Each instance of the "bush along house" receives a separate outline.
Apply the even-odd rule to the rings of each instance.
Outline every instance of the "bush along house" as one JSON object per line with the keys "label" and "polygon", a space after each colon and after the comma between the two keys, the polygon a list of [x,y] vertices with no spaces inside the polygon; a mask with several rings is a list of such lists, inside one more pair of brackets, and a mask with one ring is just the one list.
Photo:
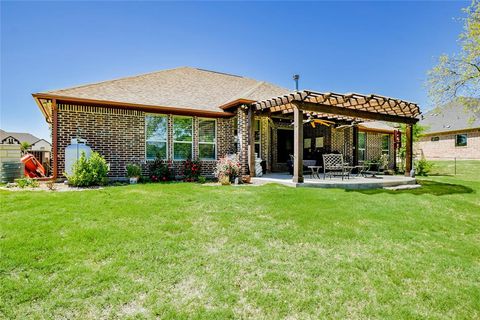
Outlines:
{"label": "bush along house", "polygon": [[375,95],[324,93],[306,90],[293,91],[265,82],[234,75],[188,67],[182,67],[173,69],[59,90],[35,93],[33,97],[50,125],[52,134],[53,177],[61,178],[65,169],[65,149],[73,138],[85,139],[90,147],[104,156],[110,166],[110,178],[126,176],[126,164],[137,163],[145,166],[157,158],[170,162],[179,175],[186,159],[198,160],[201,167],[201,175],[213,176],[217,159],[226,155],[237,154],[241,163],[241,174],[255,176],[255,164],[260,158],[267,172],[286,171],[290,159],[293,165],[293,181],[302,183],[304,159],[319,163],[324,153],[342,153],[347,162],[353,165],[369,160],[374,160],[387,153],[391,169],[395,165],[394,130],[384,122],[406,123],[407,152],[406,171],[408,175],[412,164],[412,125],[417,122],[420,111],[416,104],[401,100]]}

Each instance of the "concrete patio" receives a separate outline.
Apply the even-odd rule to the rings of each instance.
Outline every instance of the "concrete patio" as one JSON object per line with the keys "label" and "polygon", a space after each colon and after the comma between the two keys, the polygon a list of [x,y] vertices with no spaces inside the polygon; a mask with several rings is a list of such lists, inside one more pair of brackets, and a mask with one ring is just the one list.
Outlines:
{"label": "concrete patio", "polygon": [[416,185],[416,178],[408,177],[397,175],[382,175],[375,177],[350,176],[350,179],[338,177],[323,179],[323,174],[320,174],[320,178],[313,178],[307,174],[305,176],[304,183],[296,183],[292,181],[292,176],[287,173],[271,173],[263,175],[262,177],[256,177],[252,178],[252,183],[257,184],[277,183],[292,187],[303,187],[326,188],[358,189],[374,189],[388,187],[393,187],[405,185]]}

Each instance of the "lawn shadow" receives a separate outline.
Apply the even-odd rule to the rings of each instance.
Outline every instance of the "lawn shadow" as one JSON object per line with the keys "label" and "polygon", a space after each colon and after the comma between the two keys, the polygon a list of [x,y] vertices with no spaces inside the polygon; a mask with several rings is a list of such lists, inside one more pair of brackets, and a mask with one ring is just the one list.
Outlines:
{"label": "lawn shadow", "polygon": [[377,194],[381,193],[394,194],[409,194],[418,195],[429,194],[437,196],[456,194],[476,193],[472,188],[463,185],[457,184],[445,183],[429,180],[422,180],[417,182],[422,186],[419,188],[414,189],[394,190],[381,189],[359,190],[344,190],[347,192],[359,192],[365,194]]}

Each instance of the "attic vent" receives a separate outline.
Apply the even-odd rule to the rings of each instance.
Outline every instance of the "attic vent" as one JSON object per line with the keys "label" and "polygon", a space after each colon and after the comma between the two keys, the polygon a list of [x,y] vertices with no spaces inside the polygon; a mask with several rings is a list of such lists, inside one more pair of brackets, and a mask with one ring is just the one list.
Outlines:
{"label": "attic vent", "polygon": [[197,70],[202,71],[214,73],[224,75],[236,77],[240,78],[244,78],[242,76],[226,73],[215,71],[205,69],[197,68],[196,68]]}

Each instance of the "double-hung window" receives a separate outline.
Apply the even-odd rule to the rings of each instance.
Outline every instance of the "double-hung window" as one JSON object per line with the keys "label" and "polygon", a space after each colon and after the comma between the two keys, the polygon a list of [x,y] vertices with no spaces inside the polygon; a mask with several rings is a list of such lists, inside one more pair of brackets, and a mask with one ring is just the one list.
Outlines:
{"label": "double-hung window", "polygon": [[192,140],[193,132],[192,128],[193,120],[191,117],[187,117],[175,116],[173,119],[173,150],[174,160],[184,160],[192,158]]}
{"label": "double-hung window", "polygon": [[156,158],[163,159],[167,159],[167,127],[168,119],[166,115],[148,115],[145,117],[146,135],[146,160],[153,160]]}
{"label": "double-hung window", "polygon": [[384,154],[389,155],[390,140],[390,136],[388,134],[384,134],[383,136],[382,134],[382,155]]}
{"label": "double-hung window", "polygon": [[365,161],[366,159],[366,133],[364,132],[358,132],[358,160],[361,161]]}
{"label": "double-hung window", "polygon": [[202,160],[216,160],[216,120],[212,119],[199,119],[199,158]]}

